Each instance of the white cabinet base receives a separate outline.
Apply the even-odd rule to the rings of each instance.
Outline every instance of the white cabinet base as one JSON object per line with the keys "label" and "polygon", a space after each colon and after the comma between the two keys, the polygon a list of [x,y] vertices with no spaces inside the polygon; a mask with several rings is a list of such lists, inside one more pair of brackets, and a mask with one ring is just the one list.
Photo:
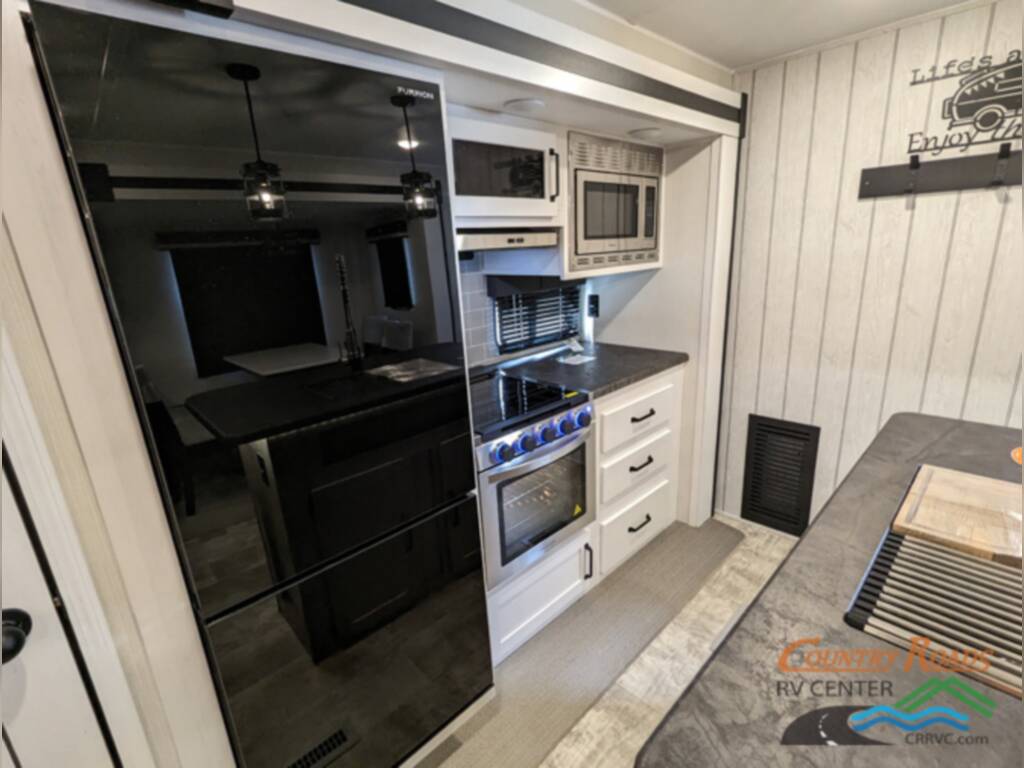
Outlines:
{"label": "white cabinet base", "polygon": [[664,479],[638,497],[630,501],[607,519],[599,523],[600,537],[600,574],[605,576],[638,551],[669,525],[674,518],[673,489],[670,480]]}

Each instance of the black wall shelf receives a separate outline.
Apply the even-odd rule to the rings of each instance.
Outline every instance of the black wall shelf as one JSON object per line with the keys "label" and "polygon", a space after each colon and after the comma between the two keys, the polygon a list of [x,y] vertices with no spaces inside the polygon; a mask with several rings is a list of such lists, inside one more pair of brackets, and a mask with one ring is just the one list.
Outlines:
{"label": "black wall shelf", "polygon": [[911,155],[907,164],[862,169],[858,198],[864,199],[922,193],[963,190],[1016,185],[1022,185],[1021,150],[1011,151],[1009,142],[1000,146],[999,152],[994,153],[921,162],[920,155]]}

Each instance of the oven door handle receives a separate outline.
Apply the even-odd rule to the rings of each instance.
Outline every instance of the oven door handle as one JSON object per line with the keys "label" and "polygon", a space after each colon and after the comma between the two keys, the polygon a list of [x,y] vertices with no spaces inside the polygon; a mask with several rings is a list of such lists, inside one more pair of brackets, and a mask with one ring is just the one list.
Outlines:
{"label": "oven door handle", "polygon": [[525,475],[547,464],[562,458],[575,450],[589,437],[590,429],[584,432],[580,432],[573,438],[561,446],[556,450],[532,457],[526,462],[500,466],[481,473],[488,481],[497,481],[505,478]]}

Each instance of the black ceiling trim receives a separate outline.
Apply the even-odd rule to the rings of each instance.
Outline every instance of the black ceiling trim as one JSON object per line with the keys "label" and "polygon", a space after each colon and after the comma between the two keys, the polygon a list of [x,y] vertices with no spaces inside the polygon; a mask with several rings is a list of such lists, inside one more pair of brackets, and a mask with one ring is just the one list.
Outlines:
{"label": "black ceiling trim", "polygon": [[158,3],[185,10],[198,12],[222,18],[227,18],[231,16],[234,10],[233,0],[153,0]]}
{"label": "black ceiling trim", "polygon": [[[196,178],[180,177],[111,176],[107,165],[102,163],[79,163],[78,167],[87,198],[94,202],[111,202],[115,200],[114,189],[141,189],[243,191],[243,182],[241,178],[231,179],[200,177]],[[376,184],[285,180],[285,192],[334,193],[396,196],[402,195],[402,187],[398,185],[380,185]]]}
{"label": "black ceiling trim", "polygon": [[274,230],[206,231],[174,232],[156,233],[155,242],[159,248],[167,250],[175,249],[204,248],[213,246],[280,244],[319,244],[321,235],[317,229],[301,228],[297,229]]}
{"label": "black ceiling trim", "polygon": [[739,108],[632,71],[625,68],[434,0],[343,0],[350,4],[385,15],[585,77],[730,121],[739,122],[742,114]]}
{"label": "black ceiling trim", "polygon": [[[244,188],[242,180],[206,178],[155,177],[110,177],[111,185],[116,189],[218,190],[240,191]],[[402,195],[402,186],[344,183],[291,181],[285,180],[285,192],[334,193],[381,195]]]}

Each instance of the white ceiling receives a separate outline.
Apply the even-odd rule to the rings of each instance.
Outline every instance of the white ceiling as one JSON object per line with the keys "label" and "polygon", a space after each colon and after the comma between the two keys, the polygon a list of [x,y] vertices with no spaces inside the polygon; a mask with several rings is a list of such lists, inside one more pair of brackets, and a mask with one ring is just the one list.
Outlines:
{"label": "white ceiling", "polygon": [[588,0],[592,4],[610,12],[632,24],[670,40],[731,69],[739,69],[764,60],[866,31],[935,10],[962,3],[964,0]]}

